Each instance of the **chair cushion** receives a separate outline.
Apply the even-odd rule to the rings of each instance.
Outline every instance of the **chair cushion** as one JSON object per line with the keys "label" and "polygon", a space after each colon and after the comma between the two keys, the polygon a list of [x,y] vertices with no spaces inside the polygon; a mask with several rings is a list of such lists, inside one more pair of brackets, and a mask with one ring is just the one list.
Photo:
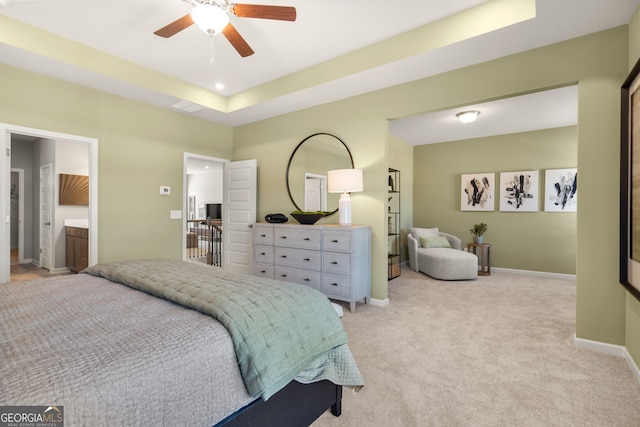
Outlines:
{"label": "chair cushion", "polygon": [[432,228],[421,228],[409,227],[409,231],[412,235],[418,242],[418,247],[422,247],[421,238],[436,237],[440,235],[438,227]]}
{"label": "chair cushion", "polygon": [[421,237],[420,240],[421,243],[424,248],[450,248],[451,246],[448,240],[445,236],[438,236],[436,237]]}

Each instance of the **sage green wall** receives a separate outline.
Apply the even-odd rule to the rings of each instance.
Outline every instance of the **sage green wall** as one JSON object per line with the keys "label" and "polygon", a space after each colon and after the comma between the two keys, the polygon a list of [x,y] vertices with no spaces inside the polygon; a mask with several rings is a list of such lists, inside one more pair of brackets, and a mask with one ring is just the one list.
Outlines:
{"label": "sage green wall", "polygon": [[[471,236],[468,230],[476,223],[485,222],[489,226],[484,241],[491,244],[491,263],[493,267],[570,274],[575,274],[576,260],[576,214],[567,212],[561,213],[544,212],[544,169],[551,169],[577,167],[577,126],[569,127],[444,143],[417,146],[414,150],[415,173],[414,204],[414,225],[422,227],[435,227],[460,237],[464,243],[470,241]],[[539,170],[539,212],[500,212],[499,178],[501,172]],[[494,212],[461,211],[461,174],[495,172],[494,205]]]}
{"label": "sage green wall", "polygon": [[[626,296],[617,280],[618,224],[618,154],[620,85],[627,73],[628,51],[628,36],[627,25],[613,29],[400,85],[240,127],[234,129],[234,158],[257,158],[260,169],[259,210],[261,214],[292,209],[284,185],[284,176],[288,157],[298,141],[312,133],[323,131],[335,134],[343,139],[351,149],[357,166],[364,169],[365,191],[353,196],[354,222],[373,226],[373,249],[372,294],[375,299],[387,298],[386,264],[386,220],[385,216],[389,143],[387,120],[578,83],[579,102],[578,147],[577,167],[580,172],[580,199],[577,218],[577,307],[576,332],[578,337],[616,344],[624,344]],[[512,247],[501,241],[500,252],[519,249],[523,242],[515,242]]]}
{"label": "sage green wall", "polygon": [[414,166],[413,162],[414,150],[413,146],[399,139],[390,134],[389,156],[389,167],[400,171],[400,177],[401,229],[402,242],[401,255],[401,262],[407,262],[408,258],[406,236],[409,227],[412,227],[414,223],[413,209],[414,173]]}
{"label": "sage green wall", "polygon": [[[626,294],[625,325],[625,346],[637,365],[640,365],[640,302],[634,296],[627,292]],[[628,71],[630,72],[634,65],[640,58],[640,8],[637,8],[629,25],[629,56]]]}
{"label": "sage green wall", "polygon": [[[98,235],[99,262],[130,258],[152,257],[182,259],[182,221],[169,219],[170,210],[183,210],[183,153],[187,152],[232,159],[232,129],[169,111],[4,65],[0,65],[0,122],[44,130],[94,138],[98,138],[98,184],[99,188]],[[171,196],[160,196],[159,186],[171,186]]]}

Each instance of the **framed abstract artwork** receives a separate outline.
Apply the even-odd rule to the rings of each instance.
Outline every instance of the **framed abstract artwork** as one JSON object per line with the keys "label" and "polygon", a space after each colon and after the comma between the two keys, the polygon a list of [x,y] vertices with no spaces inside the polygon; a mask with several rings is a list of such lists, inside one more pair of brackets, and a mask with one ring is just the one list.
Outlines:
{"label": "framed abstract artwork", "polygon": [[527,212],[533,212],[538,211],[539,197],[538,183],[539,179],[539,171],[527,171],[505,172],[500,173],[500,211]]}
{"label": "framed abstract artwork", "polygon": [[82,175],[60,174],[59,177],[59,205],[65,205],[88,206],[89,202],[89,177]]}
{"label": "framed abstract artwork", "polygon": [[577,168],[570,168],[568,169],[550,169],[545,171],[545,175],[544,208],[545,212],[577,212]]}
{"label": "framed abstract artwork", "polygon": [[461,211],[494,211],[494,197],[495,173],[479,173],[475,174],[461,174]]}
{"label": "framed abstract artwork", "polygon": [[621,90],[621,117],[620,206],[620,227],[619,252],[620,256],[619,271],[619,282],[640,302],[640,151],[640,61],[638,61],[623,84]]}

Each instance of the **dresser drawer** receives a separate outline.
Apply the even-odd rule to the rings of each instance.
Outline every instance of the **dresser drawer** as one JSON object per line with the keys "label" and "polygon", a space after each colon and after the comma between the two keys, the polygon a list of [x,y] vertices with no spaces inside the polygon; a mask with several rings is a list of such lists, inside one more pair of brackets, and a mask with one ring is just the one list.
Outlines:
{"label": "dresser drawer", "polygon": [[330,296],[335,295],[333,296],[349,297],[351,293],[351,286],[350,277],[336,274],[323,273],[322,278],[322,284],[321,291],[326,294]]}
{"label": "dresser drawer", "polygon": [[321,237],[322,233],[320,229],[302,228],[285,227],[281,228],[275,228],[274,233],[274,245],[279,246],[296,248],[317,250],[321,249]]}
{"label": "dresser drawer", "polygon": [[333,230],[324,230],[322,236],[322,248],[324,251],[328,251],[351,252],[351,232],[347,231]]}
{"label": "dresser drawer", "polygon": [[273,279],[274,277],[274,266],[273,264],[269,264],[261,263],[256,262],[255,264],[254,262],[254,275],[261,277],[263,277]]}
{"label": "dresser drawer", "polygon": [[273,238],[274,232],[272,226],[263,226],[254,224],[254,243],[256,244],[269,245],[273,245]]}
{"label": "dresser drawer", "polygon": [[340,274],[347,275],[351,275],[351,254],[347,253],[331,252],[322,252],[322,271],[324,272]]}
{"label": "dresser drawer", "polygon": [[320,271],[321,267],[321,252],[301,249],[297,249],[282,247],[275,247],[275,252],[274,261],[276,265],[288,266],[310,270]]}
{"label": "dresser drawer", "polygon": [[265,245],[254,245],[254,262],[268,263],[273,264],[274,262],[274,247]]}
{"label": "dresser drawer", "polygon": [[306,285],[314,288],[320,290],[321,284],[321,274],[319,271],[315,271],[300,269],[284,266],[280,266],[276,265],[274,272],[274,279]]}

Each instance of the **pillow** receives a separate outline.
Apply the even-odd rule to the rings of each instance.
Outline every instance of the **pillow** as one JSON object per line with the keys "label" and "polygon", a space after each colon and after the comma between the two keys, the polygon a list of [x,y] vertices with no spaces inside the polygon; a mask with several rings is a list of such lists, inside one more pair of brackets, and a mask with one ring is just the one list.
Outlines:
{"label": "pillow", "polygon": [[436,237],[421,237],[420,240],[424,248],[452,248],[448,240],[445,236],[438,236]]}
{"label": "pillow", "polygon": [[416,240],[418,241],[419,247],[423,247],[422,246],[421,238],[436,237],[440,236],[439,230],[437,227],[433,228],[421,228],[409,227],[409,231]]}

